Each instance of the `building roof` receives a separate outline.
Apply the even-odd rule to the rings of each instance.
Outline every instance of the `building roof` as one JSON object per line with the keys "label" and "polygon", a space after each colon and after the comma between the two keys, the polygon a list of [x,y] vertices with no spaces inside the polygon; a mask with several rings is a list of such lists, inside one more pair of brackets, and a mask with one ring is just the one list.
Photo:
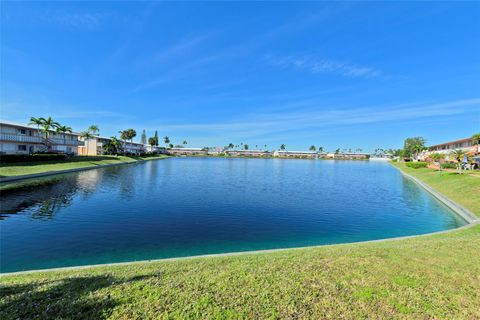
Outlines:
{"label": "building roof", "polygon": [[204,151],[204,149],[202,148],[170,148],[167,150],[182,151]]}
{"label": "building roof", "polygon": [[[33,130],[37,130],[39,129],[35,126],[31,125],[27,125],[5,120],[0,120],[0,125],[6,125],[13,126],[21,128],[31,129]],[[76,135],[80,135],[80,134],[76,132],[72,132],[70,133],[65,133],[67,134]]]}
{"label": "building roof", "polygon": [[450,144],[454,144],[459,143],[471,141],[471,138],[463,138],[465,139],[455,140],[456,141],[447,142],[443,143],[430,146],[429,148],[432,148],[441,146]]}
{"label": "building roof", "polygon": [[317,152],[313,151],[292,151],[282,150],[278,150],[275,152],[282,153],[290,153],[294,154],[292,153],[303,154],[317,154]]}

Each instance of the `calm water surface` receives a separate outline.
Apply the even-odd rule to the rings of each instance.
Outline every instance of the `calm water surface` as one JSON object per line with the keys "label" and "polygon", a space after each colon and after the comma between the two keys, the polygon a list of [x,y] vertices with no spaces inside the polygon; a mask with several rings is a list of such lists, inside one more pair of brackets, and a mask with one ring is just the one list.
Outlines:
{"label": "calm water surface", "polygon": [[341,243],[419,234],[454,228],[464,225],[464,221],[414,183],[403,177],[395,168],[384,162],[258,159],[173,158],[165,160],[86,171],[37,180],[34,185],[10,192],[3,192],[1,196],[0,245],[0,272],[78,265],[129,261],[216,253]]}

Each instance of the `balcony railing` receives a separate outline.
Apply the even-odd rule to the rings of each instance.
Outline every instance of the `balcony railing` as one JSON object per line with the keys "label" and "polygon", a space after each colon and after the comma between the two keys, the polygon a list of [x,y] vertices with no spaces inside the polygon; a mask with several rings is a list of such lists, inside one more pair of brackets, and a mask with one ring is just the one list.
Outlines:
{"label": "balcony railing", "polygon": [[[10,134],[0,133],[0,141],[5,141],[21,143],[31,143],[44,144],[46,140],[42,137],[38,136],[34,136],[14,134]],[[82,141],[75,140],[71,140],[67,138],[65,140],[62,138],[48,138],[48,145],[63,145],[76,146],[83,145]]]}

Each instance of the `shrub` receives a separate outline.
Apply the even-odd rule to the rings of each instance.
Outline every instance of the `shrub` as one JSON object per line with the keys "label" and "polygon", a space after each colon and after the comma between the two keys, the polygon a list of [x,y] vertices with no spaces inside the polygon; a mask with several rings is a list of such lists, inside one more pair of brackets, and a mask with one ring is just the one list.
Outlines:
{"label": "shrub", "polygon": [[407,162],[406,165],[408,167],[416,169],[421,168],[425,168],[427,167],[427,163],[425,162]]}
{"label": "shrub", "polygon": [[458,166],[454,163],[442,163],[441,166],[442,169],[456,169],[457,167]]}
{"label": "shrub", "polygon": [[32,162],[37,162],[54,161],[65,160],[67,156],[66,154],[36,154],[32,155],[22,154],[7,154],[3,155],[0,155],[0,163],[4,164],[9,163]]}

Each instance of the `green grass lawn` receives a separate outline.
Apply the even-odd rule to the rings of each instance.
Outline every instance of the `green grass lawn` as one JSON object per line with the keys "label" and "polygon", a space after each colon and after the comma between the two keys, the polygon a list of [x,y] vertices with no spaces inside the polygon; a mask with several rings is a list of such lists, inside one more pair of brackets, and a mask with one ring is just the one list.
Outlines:
{"label": "green grass lawn", "polygon": [[415,169],[408,167],[404,163],[391,163],[395,166],[409,174],[415,176],[435,189],[448,197],[452,200],[462,205],[480,217],[480,176],[466,172],[467,173],[461,175],[455,172],[437,171],[432,169],[424,168]]}
{"label": "green grass lawn", "polygon": [[0,165],[0,177],[6,177],[23,175],[41,173],[52,171],[73,169],[77,168],[94,167],[99,165],[128,163],[143,160],[147,160],[165,158],[166,156],[161,155],[157,156],[147,156],[143,157],[135,156],[79,156],[67,160],[43,162],[20,163],[4,164]]}
{"label": "green grass lawn", "polygon": [[[0,319],[55,318],[173,319],[274,319],[278,318],[305,319],[480,319],[480,224],[472,227],[448,233],[400,240],[329,246],[266,253],[157,262],[3,276],[0,280]],[[446,184],[451,197],[455,195],[460,203],[479,215],[478,202],[469,200],[468,194],[474,197],[480,181],[446,174],[445,179],[437,178],[433,170],[419,169],[411,173],[434,187]]]}

